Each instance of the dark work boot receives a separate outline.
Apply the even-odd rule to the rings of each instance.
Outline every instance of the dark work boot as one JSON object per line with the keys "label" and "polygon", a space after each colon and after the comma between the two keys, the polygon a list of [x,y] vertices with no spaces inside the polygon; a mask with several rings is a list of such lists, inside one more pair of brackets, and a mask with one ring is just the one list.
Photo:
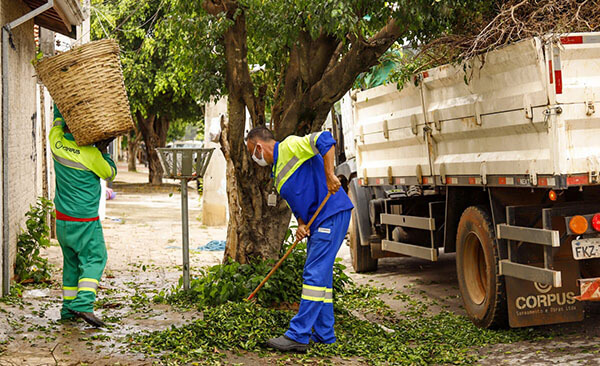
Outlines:
{"label": "dark work boot", "polygon": [[287,351],[306,352],[308,348],[308,345],[297,342],[283,335],[277,338],[270,339],[266,344],[270,347],[282,351]]}
{"label": "dark work boot", "polygon": [[72,313],[76,316],[84,320],[85,321],[89,324],[97,328],[106,326],[105,325],[105,323],[97,317],[95,315],[93,312],[81,312],[70,309],[67,310]]}

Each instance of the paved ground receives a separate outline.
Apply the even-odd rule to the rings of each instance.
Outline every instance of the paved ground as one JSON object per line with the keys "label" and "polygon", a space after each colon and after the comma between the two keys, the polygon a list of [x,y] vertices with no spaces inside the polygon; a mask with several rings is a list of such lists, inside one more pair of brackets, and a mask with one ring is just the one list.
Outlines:
{"label": "paved ground", "polygon": [[[104,331],[93,330],[83,324],[61,324],[55,321],[59,316],[60,296],[58,270],[55,275],[56,285],[50,289],[25,291],[22,303],[0,304],[0,365],[152,365],[155,361],[129,352],[122,337],[145,330],[161,329],[185,323],[198,316],[196,312],[180,313],[165,305],[138,306],[147,302],[157,291],[171,288],[180,276],[181,252],[180,199],[178,193],[170,195],[168,190],[135,189],[135,184],[146,182],[146,175],[125,173],[118,178],[129,183],[107,206],[107,219],[103,222],[109,255],[109,260],[99,299],[102,305],[100,313],[113,327]],[[600,306],[588,306],[588,317],[584,323],[545,327],[544,330],[555,335],[553,339],[537,342],[524,342],[507,345],[497,345],[475,350],[483,357],[479,364],[486,365],[510,364],[531,365],[593,365],[600,364]],[[444,254],[437,263],[409,258],[393,258],[381,260],[379,269],[375,274],[361,275],[348,271],[356,282],[399,289],[408,288],[424,299],[434,300],[438,304],[429,308],[432,314],[444,308],[463,315],[456,278],[454,255]],[[199,196],[193,192],[190,197],[190,227],[191,247],[196,248],[214,239],[225,240],[226,228],[206,228],[199,220],[201,210]],[[224,253],[193,251],[191,257],[193,270],[218,263]],[[269,363],[255,355],[237,356],[231,354],[229,361],[251,365]],[[52,263],[60,268],[61,258],[59,246],[52,246],[46,254]],[[339,255],[350,270],[350,255],[347,246],[342,246]],[[403,310],[403,303],[390,297],[385,299],[393,309]]]}
{"label": "paved ground", "polygon": [[[544,332],[552,335],[553,339],[533,342],[521,342],[488,346],[477,351],[483,357],[477,364],[484,365],[600,365],[600,303],[588,303],[586,307],[586,318],[584,322],[538,327]],[[422,294],[424,298],[435,301],[440,305],[431,307],[432,314],[443,308],[466,316],[459,293],[455,265],[454,254],[442,254],[436,263],[413,258],[389,258],[381,260],[378,271],[369,275],[351,274],[357,283],[376,284],[390,288],[401,288],[410,287],[417,293]],[[386,299],[391,307],[401,311],[404,303]],[[346,248],[339,253],[350,267],[350,258]]]}

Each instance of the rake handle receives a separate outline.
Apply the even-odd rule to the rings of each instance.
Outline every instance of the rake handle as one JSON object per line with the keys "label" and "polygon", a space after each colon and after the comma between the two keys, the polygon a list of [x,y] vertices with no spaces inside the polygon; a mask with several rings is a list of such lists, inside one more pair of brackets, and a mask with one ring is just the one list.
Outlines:
{"label": "rake handle", "polygon": [[[296,239],[280,260],[279,260],[267,275],[262,281],[250,295],[247,299],[248,302],[256,295],[263,286],[276,271],[281,265],[286,258],[290,255],[293,250],[301,240]],[[307,225],[307,229],[310,229],[310,227],[330,197],[332,192],[328,192],[327,196],[324,199],[310,220]]]}

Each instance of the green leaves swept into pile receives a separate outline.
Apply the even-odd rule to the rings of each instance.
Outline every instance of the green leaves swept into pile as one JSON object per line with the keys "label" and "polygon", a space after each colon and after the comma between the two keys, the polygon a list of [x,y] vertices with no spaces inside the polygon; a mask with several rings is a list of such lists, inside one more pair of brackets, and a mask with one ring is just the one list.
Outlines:
{"label": "green leaves swept into pile", "polygon": [[[222,304],[229,301],[239,302],[247,298],[275,264],[275,260],[257,260],[249,264],[240,264],[229,259],[226,263],[214,266],[203,272],[199,278],[191,280],[191,288],[190,292],[178,291],[166,296],[166,301],[171,303],[190,304],[202,307]],[[277,306],[282,303],[285,305],[299,303],[302,285],[302,273],[306,255],[306,244],[300,243],[277,271],[265,285],[257,295],[257,301],[264,306]],[[346,267],[338,261],[334,265],[334,281],[333,286],[335,294],[340,295],[351,281],[343,271]],[[291,232],[289,230],[287,243],[282,249],[281,256],[290,245]],[[164,300],[159,297],[157,300]]]}
{"label": "green leaves swept into pile", "polygon": [[[528,329],[492,331],[477,328],[465,317],[446,312],[433,316],[427,316],[424,312],[427,306],[417,301],[407,307],[406,313],[393,314],[391,310],[379,301],[364,301],[366,297],[390,291],[364,286],[354,287],[343,295],[336,307],[336,326],[337,344],[312,346],[306,355],[294,355],[299,363],[303,359],[323,362],[323,358],[333,357],[352,358],[370,365],[421,365],[449,363],[456,364],[470,364],[478,359],[475,347],[498,343],[507,343],[539,337],[538,333]],[[294,311],[268,309],[252,303],[230,303],[204,309],[202,319],[184,326],[132,337],[133,349],[160,358],[168,364],[187,364],[195,361],[201,364],[217,364],[226,354],[222,351],[237,352],[244,351],[261,352],[261,356],[267,356],[264,344],[271,337],[280,336],[287,328]],[[364,313],[376,312],[385,315],[375,323],[353,315],[359,310]],[[271,353],[274,358],[282,357],[277,353]],[[265,359],[265,365],[271,362]]]}

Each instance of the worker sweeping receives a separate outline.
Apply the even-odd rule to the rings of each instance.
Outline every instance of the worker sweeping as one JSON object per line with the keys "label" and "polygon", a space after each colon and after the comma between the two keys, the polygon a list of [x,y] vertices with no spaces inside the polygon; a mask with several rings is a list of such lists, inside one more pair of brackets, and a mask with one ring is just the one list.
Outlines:
{"label": "worker sweeping", "polygon": [[49,140],[54,161],[56,180],[56,192],[55,196],[57,236],[63,255],[63,304],[61,312],[61,320],[81,318],[95,327],[100,327],[105,324],[94,315],[94,304],[99,283],[107,261],[107,253],[98,212],[101,192],[100,179],[114,180],[117,171],[116,166],[107,151],[107,147],[111,140],[105,140],[93,146],[78,146],[58,109],[54,105],[54,125],[49,132]]}
{"label": "worker sweeping", "polygon": [[[306,352],[310,339],[314,342],[330,344],[335,342],[333,299],[333,267],[336,255],[343,241],[347,231],[353,206],[334,173],[335,140],[328,131],[314,133],[305,137],[290,136],[281,142],[276,141],[271,131],[264,127],[256,127],[249,132],[247,138],[247,148],[253,159],[258,165],[265,167],[271,165],[275,188],[282,198],[286,200],[298,222],[296,236],[298,240],[308,237],[306,262],[304,267],[302,292],[299,311],[290,322],[289,328],[283,336],[268,340],[267,345],[278,350]],[[306,225],[328,193],[332,194],[314,221],[309,231]]]}

